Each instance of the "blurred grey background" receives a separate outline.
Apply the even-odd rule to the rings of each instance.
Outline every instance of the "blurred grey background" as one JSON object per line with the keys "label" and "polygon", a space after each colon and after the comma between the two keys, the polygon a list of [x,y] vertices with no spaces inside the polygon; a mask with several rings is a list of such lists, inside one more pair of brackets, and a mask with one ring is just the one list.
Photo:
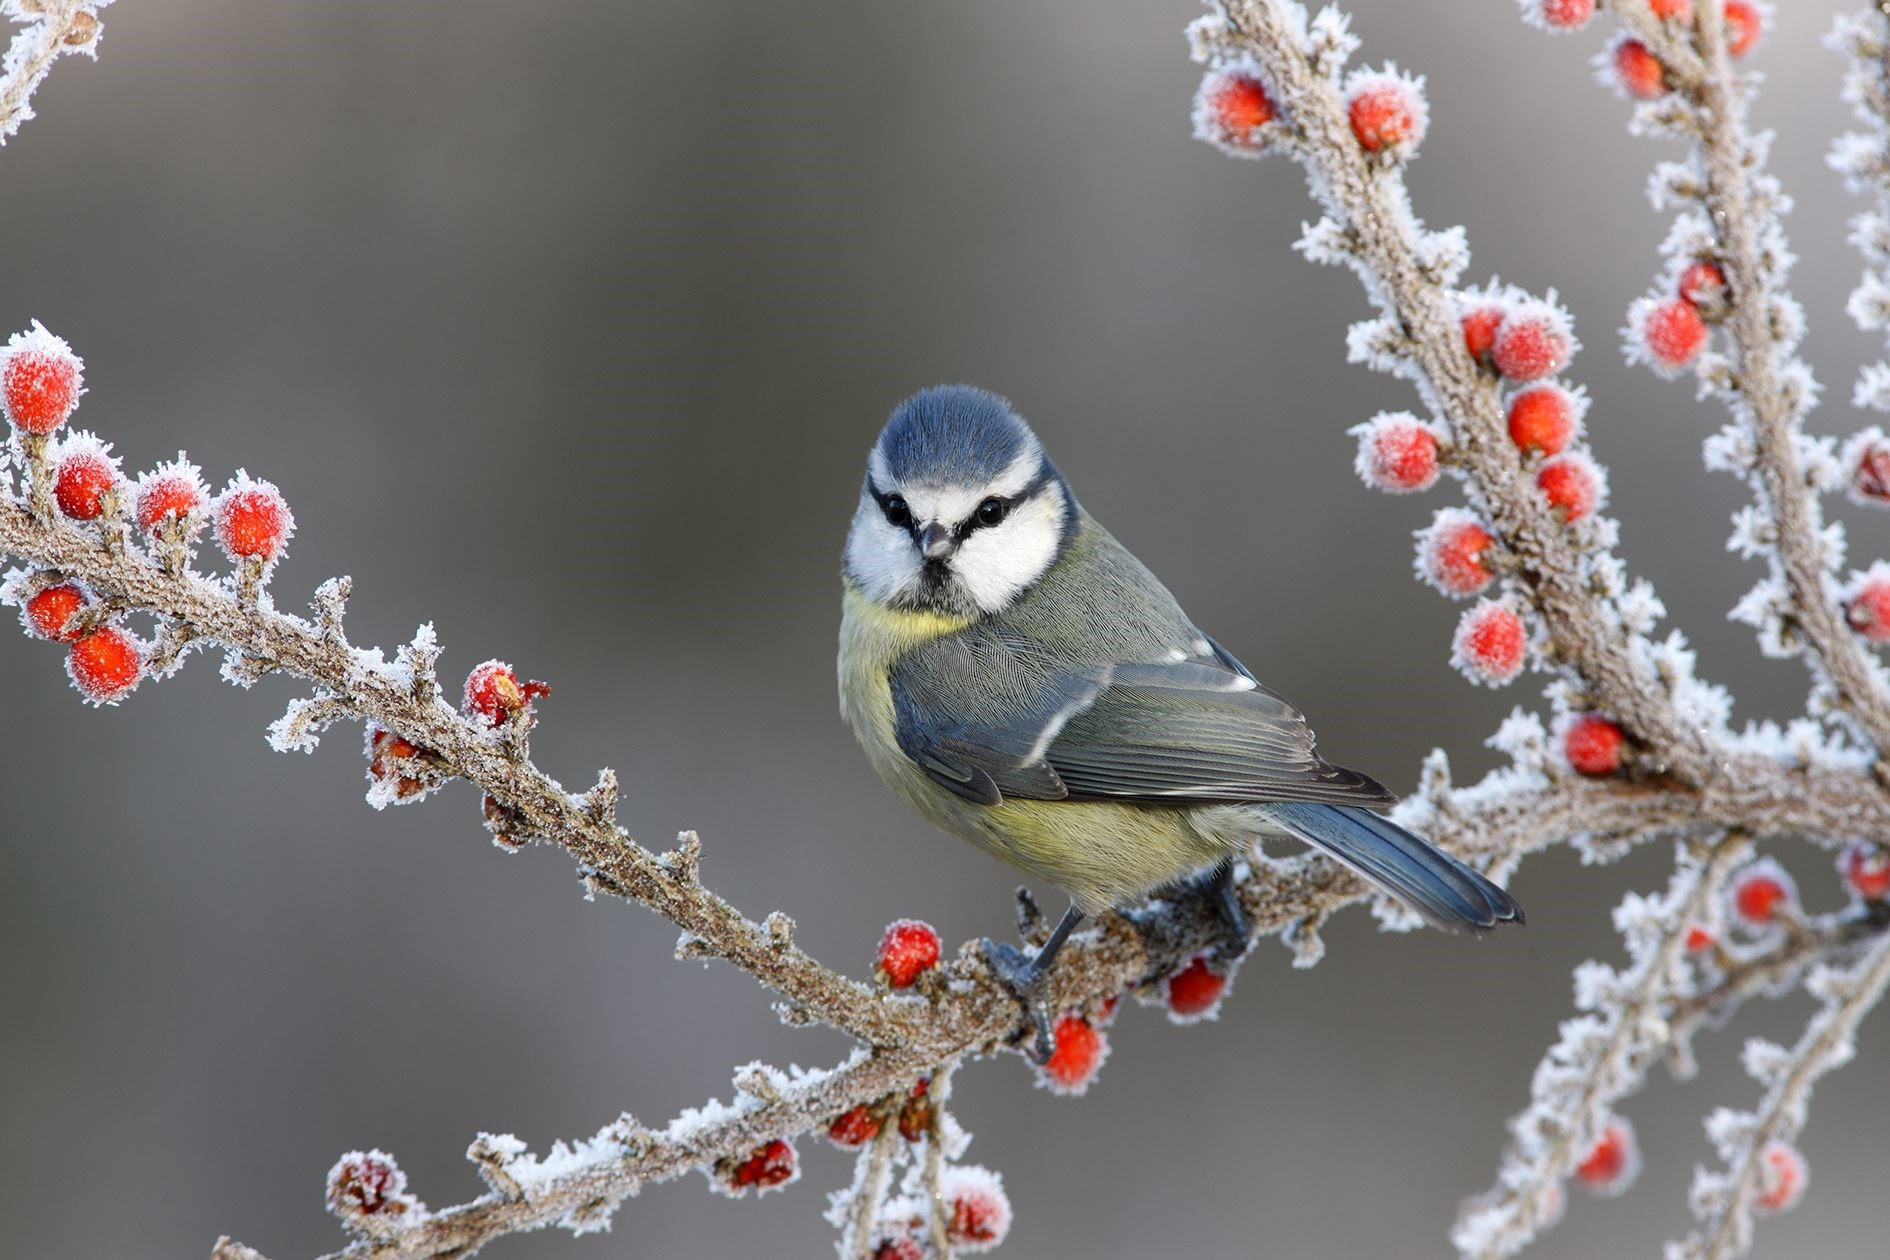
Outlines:
{"label": "blurred grey background", "polygon": [[[888,408],[916,385],[965,378],[1012,395],[1092,509],[1164,576],[1199,620],[1313,715],[1327,752],[1408,790],[1425,751],[1443,744],[1466,779],[1492,763],[1480,742],[1535,686],[1474,691],[1445,665],[1456,609],[1411,581],[1409,533],[1452,495],[1386,500],[1356,484],[1345,429],[1380,408],[1415,406],[1407,388],[1344,363],[1343,329],[1368,310],[1352,275],[1305,265],[1288,247],[1311,209],[1291,163],[1234,163],[1188,138],[1187,3],[851,0],[805,5],[170,0],[111,8],[100,64],[61,63],[0,160],[0,327],[42,318],[89,360],[81,417],[141,469],[185,446],[218,482],[239,464],[282,484],[302,524],[276,598],[296,607],[323,577],[352,573],[356,641],[392,645],[432,618],[452,676],[493,654],[555,684],[535,745],[541,764],[580,787],[606,762],[623,776],[623,821],[648,845],[699,828],[708,881],[752,914],[786,910],[815,954],[858,974],[890,917],[925,916],[953,942],[1007,927],[1011,874],[909,817],[878,784],[837,719],[831,677],[839,549],[868,444]],[[641,909],[584,901],[562,853],[494,851],[469,788],[383,815],[365,809],[357,730],[338,729],[310,760],[271,754],[261,731],[298,689],[280,679],[237,693],[206,658],[112,712],[82,709],[49,646],[0,632],[6,869],[0,902],[0,1254],[55,1257],[201,1256],[224,1230],[286,1260],[344,1241],[321,1207],[322,1175],[345,1148],[385,1146],[435,1206],[478,1192],[461,1152],[478,1129],[515,1131],[538,1149],[630,1110],[652,1123],[717,1094],[746,1059],[830,1063],[846,1049],[833,1033],[782,1029],[749,979],[670,960],[676,930]],[[1664,878],[1668,854],[1652,848],[1608,869],[1550,854],[1520,873],[1529,929],[1489,941],[1379,935],[1361,912],[1332,925],[1328,961],[1308,974],[1264,944],[1218,1024],[1182,1031],[1131,1007],[1098,1087],[1080,1102],[1050,1098],[1015,1059],[970,1066],[959,1081],[972,1158],[1004,1170],[1019,1217],[1006,1255],[1440,1256],[1458,1196],[1483,1187],[1583,957],[1619,958],[1607,908]],[[1474,272],[1562,290],[1590,347],[1577,361],[1634,570],[1653,579],[1746,719],[1797,712],[1803,671],[1766,660],[1723,613],[1758,573],[1722,550],[1739,485],[1701,472],[1697,444],[1721,416],[1618,358],[1616,331],[1666,229],[1641,192],[1661,147],[1625,137],[1625,109],[1589,81],[1603,27],[1560,41],[1522,28],[1508,0],[1421,6],[1355,3],[1366,54],[1428,72],[1434,128],[1410,177],[1422,216],[1470,226]],[[1841,241],[1855,202],[1824,167],[1841,63],[1817,44],[1837,4],[1796,4],[1756,57],[1787,187],[1828,431],[1848,431],[1851,373],[1876,347],[1840,314],[1860,263]],[[1576,1201],[1539,1256],[1647,1255],[1680,1231],[1706,1110],[1757,1097],[1734,1060],[1748,1032],[1791,1038],[1808,1009],[1795,997],[1704,1041],[1702,1076],[1631,1100],[1650,1170],[1621,1202]],[[830,1255],[823,1194],[848,1180],[848,1158],[807,1141],[803,1183],[763,1202],[711,1199],[699,1178],[646,1191],[601,1239],[548,1234],[498,1243],[493,1257]],[[1855,1065],[1820,1088],[1806,1143],[1814,1184],[1802,1211],[1761,1227],[1759,1255],[1862,1255],[1880,1238],[1890,1127],[1890,1026],[1878,1015]],[[1815,905],[1838,896],[1823,853],[1783,847]],[[1852,521],[1860,564],[1886,547],[1882,517]]]}

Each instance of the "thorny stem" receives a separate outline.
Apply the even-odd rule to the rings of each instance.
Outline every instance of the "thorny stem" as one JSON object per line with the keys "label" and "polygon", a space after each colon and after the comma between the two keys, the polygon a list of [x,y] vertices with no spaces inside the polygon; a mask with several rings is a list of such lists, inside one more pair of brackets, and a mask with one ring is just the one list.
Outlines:
{"label": "thorny stem", "polygon": [[[31,114],[28,103],[33,92],[58,56],[73,49],[66,42],[68,37],[81,35],[74,22],[90,21],[94,29],[81,44],[95,37],[97,19],[90,11],[99,7],[99,0],[39,0],[43,6],[36,21],[15,36],[9,54],[19,48],[20,56],[0,84],[0,144]],[[18,41],[28,41],[21,50]],[[27,5],[28,13],[33,11],[34,5]]]}
{"label": "thorny stem", "polygon": [[1770,310],[1772,288],[1762,264],[1746,164],[1749,142],[1726,48],[1722,3],[1710,0],[1699,6],[1698,27],[1706,68],[1695,89],[1703,114],[1699,143],[1706,173],[1706,204],[1717,231],[1731,289],[1729,326],[1736,351],[1737,387],[1746,405],[1756,443],[1764,506],[1776,532],[1776,552],[1790,598],[1790,619],[1805,639],[1811,658],[1827,674],[1837,700],[1879,752],[1881,774],[1890,775],[1881,760],[1890,754],[1890,699],[1880,685],[1862,644],[1839,611],[1820,552],[1814,499],[1797,452],[1798,421],[1779,379]]}
{"label": "thorny stem", "polygon": [[1489,1198],[1476,1203],[1477,1216],[1503,1214],[1509,1217],[1500,1243],[1479,1254],[1485,1257],[1504,1256],[1545,1227],[1536,1214],[1546,1188],[1567,1178],[1594,1145],[1601,1124],[1613,1103],[1638,1087],[1664,1039],[1649,1032],[1661,1028],[1675,998],[1674,977],[1684,956],[1687,925],[1702,921],[1730,874],[1751,853],[1751,837],[1735,830],[1713,843],[1674,917],[1676,926],[1638,966],[1630,987],[1609,1003],[1612,1019],[1606,1040],[1585,1066],[1578,1101],[1566,1113],[1580,1118],[1580,1123],[1562,1126],[1546,1148],[1529,1156],[1526,1175],[1503,1175]]}
{"label": "thorny stem", "polygon": [[1840,1048],[1849,1044],[1861,1019],[1890,989],[1890,935],[1885,935],[1848,973],[1834,974],[1829,981],[1839,988],[1840,996],[1813,1018],[1800,1042],[1790,1050],[1790,1067],[1769,1091],[1751,1135],[1733,1169],[1733,1179],[1716,1208],[1706,1216],[1707,1231],[1701,1260],[1725,1260],[1744,1253],[1750,1242],[1750,1201],[1763,1179],[1765,1147],[1770,1140],[1788,1141],[1800,1131],[1813,1084],[1825,1073],[1841,1063]]}
{"label": "thorny stem", "polygon": [[1228,27],[1239,47],[1261,65],[1293,128],[1295,153],[1317,174],[1358,258],[1377,283],[1379,302],[1402,330],[1427,400],[1450,423],[1456,458],[1477,487],[1548,630],[1548,653],[1578,672],[1595,707],[1608,711],[1680,780],[1701,784],[1717,772],[1706,734],[1676,712],[1660,682],[1634,654],[1623,629],[1596,604],[1563,524],[1534,486],[1508,430],[1494,382],[1479,376],[1464,349],[1451,295],[1422,265],[1401,196],[1402,177],[1396,168],[1372,162],[1352,137],[1343,102],[1330,78],[1314,69],[1277,0],[1231,0],[1223,6]]}

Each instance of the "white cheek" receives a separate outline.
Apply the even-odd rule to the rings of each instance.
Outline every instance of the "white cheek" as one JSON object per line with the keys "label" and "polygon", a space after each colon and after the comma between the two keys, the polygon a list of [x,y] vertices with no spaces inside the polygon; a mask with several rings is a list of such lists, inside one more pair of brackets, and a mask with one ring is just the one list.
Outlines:
{"label": "white cheek", "polygon": [[869,598],[881,603],[889,603],[909,590],[919,579],[922,563],[907,532],[889,524],[876,503],[863,499],[856,513],[848,538],[845,553],[845,571]]}
{"label": "white cheek", "polygon": [[1044,493],[1025,504],[999,525],[975,531],[968,537],[952,563],[959,582],[984,612],[1000,611],[1040,578],[1056,555],[1061,532],[1062,502],[1055,493]]}

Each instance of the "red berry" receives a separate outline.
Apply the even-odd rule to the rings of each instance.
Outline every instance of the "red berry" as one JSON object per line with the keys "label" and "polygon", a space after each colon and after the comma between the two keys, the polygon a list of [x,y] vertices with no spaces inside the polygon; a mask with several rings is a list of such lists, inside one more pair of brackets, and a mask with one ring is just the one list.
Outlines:
{"label": "red berry", "polygon": [[1777,1138],[1766,1141],[1760,1152],[1761,1173],[1760,1186],[1754,1198],[1754,1209],[1765,1214],[1784,1212],[1794,1208],[1802,1200],[1808,1180],[1808,1168],[1802,1154]]}
{"label": "red berry", "polygon": [[1867,901],[1890,901],[1890,853],[1877,846],[1854,842],[1846,848],[1839,860],[1840,870],[1849,888],[1860,898]]}
{"label": "red berry", "polygon": [[1510,400],[1507,417],[1509,434],[1517,447],[1526,453],[1553,455],[1564,449],[1572,438],[1576,429],[1578,406],[1577,398],[1561,385],[1550,382],[1533,386],[1516,393]]}
{"label": "red berry", "polygon": [[377,1149],[365,1152],[353,1151],[343,1156],[328,1173],[326,1197],[330,1210],[342,1215],[399,1215],[417,1202],[406,1191],[406,1177],[391,1156]]}
{"label": "red berry", "polygon": [[1504,604],[1486,601],[1465,612],[1453,639],[1452,663],[1474,681],[1494,686],[1508,683],[1520,673],[1526,656],[1527,630],[1520,616]]}
{"label": "red berry", "polygon": [[1564,314],[1545,303],[1530,302],[1509,313],[1498,328],[1492,350],[1492,359],[1500,374],[1514,381],[1531,381],[1555,374],[1565,366],[1572,351],[1572,342]]}
{"label": "red berry", "polygon": [[1536,15],[1541,25],[1553,30],[1574,30],[1583,27],[1593,18],[1596,8],[1596,0],[1541,0]]}
{"label": "red berry", "polygon": [[293,515],[278,489],[270,482],[251,479],[240,470],[215,505],[215,523],[218,542],[232,560],[258,559],[268,564],[280,557],[294,529]]}
{"label": "red berry", "polygon": [[1788,910],[1797,903],[1797,890],[1791,876],[1771,858],[1761,858],[1747,865],[1732,877],[1728,890],[1728,904],[1737,919],[1751,927],[1766,927],[1777,921],[1783,911]]}
{"label": "red berry", "polygon": [[1685,298],[1675,297],[1646,304],[1638,303],[1631,317],[1636,337],[1655,369],[1670,374],[1681,370],[1694,360],[1706,343],[1709,331],[1696,306]]}
{"label": "red berry", "polygon": [[1354,77],[1348,91],[1347,108],[1350,125],[1360,145],[1369,152],[1410,149],[1421,141],[1427,124],[1426,107],[1414,83],[1393,74],[1368,72]]}
{"label": "red berry", "polygon": [[1059,1095],[1080,1095],[1087,1090],[1108,1054],[1109,1046],[1105,1035],[1080,1014],[1070,1013],[1059,1019],[1053,1029],[1055,1048],[1048,1061],[1036,1067],[1039,1083]]}
{"label": "red berry", "polygon": [[924,1139],[933,1127],[935,1109],[929,1097],[929,1078],[922,1077],[915,1082],[902,1106],[898,1119],[898,1129],[902,1138],[911,1143],[916,1143]]}
{"label": "red berry", "polygon": [[1649,7],[1656,18],[1666,20],[1689,21],[1692,13],[1691,0],[1649,0]]}
{"label": "red berry", "polygon": [[521,682],[509,664],[495,659],[476,666],[469,674],[464,687],[462,708],[467,715],[486,727],[497,728],[528,709],[535,700],[550,693],[550,685],[536,681]]}
{"label": "red berry", "polygon": [[[369,726],[367,733],[368,774],[377,782],[394,779],[393,800],[405,801],[421,795],[444,782],[438,773],[439,759],[437,755],[402,737],[379,727]],[[503,812],[504,807],[488,796],[484,804],[488,823],[499,820],[502,825],[511,821]]]}
{"label": "red berry", "polygon": [[107,454],[108,448],[88,435],[76,435],[62,445],[56,457],[54,481],[54,499],[61,513],[70,519],[90,521],[98,519],[104,512],[104,496],[116,486],[120,478],[116,462]]}
{"label": "red berry", "polygon": [[925,1260],[925,1246],[916,1238],[908,1236],[881,1242],[873,1254],[873,1260]]}
{"label": "red berry", "polygon": [[1667,90],[1663,65],[1655,55],[1639,40],[1625,39],[1617,45],[1612,60],[1615,84],[1624,94],[1634,99],[1651,100],[1664,95]]}
{"label": "red berry", "polygon": [[1616,723],[1597,714],[1587,713],[1577,717],[1566,728],[1563,738],[1564,754],[1571,767],[1581,774],[1596,777],[1609,776],[1619,771],[1623,763],[1624,733]]}
{"label": "red berry", "polygon": [[52,433],[69,419],[83,390],[83,363],[63,340],[55,336],[36,321],[28,332],[13,334],[4,350],[0,352],[0,406],[9,422],[23,433],[42,436]]}
{"label": "red berry", "polygon": [[1758,7],[1747,0],[1726,0],[1723,12],[1729,54],[1736,57],[1745,55],[1752,49],[1763,33],[1763,16]]}
{"label": "red berry", "polygon": [[93,703],[115,703],[131,692],[140,682],[143,665],[142,652],[138,641],[117,625],[105,625],[73,641],[69,653],[67,671],[80,692]]}
{"label": "red berry", "polygon": [[1277,110],[1258,75],[1247,69],[1230,69],[1211,72],[1204,77],[1198,93],[1195,113],[1197,134],[1226,151],[1242,156],[1255,156],[1265,143],[1260,128],[1277,117]]}
{"label": "red berry", "polygon": [[26,620],[31,632],[43,639],[60,642],[70,641],[77,629],[70,624],[88,602],[80,588],[69,582],[45,588],[28,599],[25,605]]}
{"label": "red berry", "polygon": [[1846,453],[1851,463],[1850,480],[1851,497],[1858,502],[1879,506],[1890,506],[1890,444],[1879,431],[1871,430],[1854,438],[1847,446]]}
{"label": "red berry", "polygon": [[1004,1241],[1012,1224],[1012,1208],[999,1174],[979,1165],[955,1165],[946,1170],[941,1180],[941,1190],[950,1207],[947,1235],[955,1253],[980,1253],[992,1250]]}
{"label": "red berry", "polygon": [[1874,565],[1872,570],[1853,586],[1846,603],[1846,614],[1850,625],[1868,641],[1874,643],[1890,642],[1890,573]]}
{"label": "red berry", "polygon": [[773,1139],[754,1148],[746,1157],[725,1159],[717,1163],[716,1168],[719,1178],[719,1187],[727,1193],[738,1196],[753,1188],[760,1194],[785,1186],[798,1178],[799,1168],[795,1148],[785,1139]]}
{"label": "red berry", "polygon": [[184,521],[192,535],[201,527],[201,519],[208,497],[196,467],[181,458],[176,462],[161,465],[158,469],[140,476],[136,495],[135,514],[139,530],[154,537],[166,520]]}
{"label": "red berry", "polygon": [[1604,1126],[1602,1134],[1588,1155],[1577,1167],[1576,1176],[1596,1194],[1606,1197],[1614,1197],[1624,1192],[1640,1172],[1641,1158],[1633,1128],[1626,1120],[1619,1117],[1611,1117]]}
{"label": "red berry", "polygon": [[1503,304],[1491,303],[1471,307],[1462,314],[1461,318],[1465,347],[1471,358],[1481,364],[1489,361],[1495,343],[1497,332],[1508,311]]}
{"label": "red berry", "polygon": [[1431,526],[1420,534],[1419,566],[1422,576],[1446,595],[1461,597],[1480,593],[1494,581],[1495,574],[1488,562],[1488,554],[1495,541],[1489,531],[1469,512],[1453,508],[1438,512]]}
{"label": "red berry", "polygon": [[880,1121],[865,1104],[860,1104],[835,1118],[828,1127],[827,1136],[835,1145],[845,1149],[856,1149],[864,1146],[878,1135],[881,1127]]}
{"label": "red berry", "polygon": [[927,923],[914,919],[899,919],[888,925],[878,946],[877,965],[893,988],[906,988],[916,982],[920,975],[938,964],[941,954],[941,941],[937,932]]}
{"label": "red berry", "polygon": [[1546,462],[1538,472],[1536,482],[1552,508],[1565,523],[1572,523],[1592,514],[1600,499],[1600,476],[1592,462],[1579,453],[1564,453]]}
{"label": "red berry", "polygon": [[1676,285],[1676,293],[1682,299],[1696,305],[1724,293],[1726,284],[1724,274],[1718,266],[1710,262],[1696,261],[1688,266],[1681,274]]}
{"label": "red berry", "polygon": [[1165,978],[1164,987],[1170,1020],[1180,1023],[1190,1023],[1217,1017],[1219,1007],[1229,985],[1230,977],[1209,967],[1206,956],[1197,955],[1183,968]]}
{"label": "red berry", "polygon": [[1405,493],[1426,490],[1436,483],[1439,473],[1439,454],[1436,434],[1430,427],[1407,413],[1384,413],[1350,431],[1360,439],[1354,467],[1367,485],[1392,493]]}
{"label": "red berry", "polygon": [[1713,948],[1717,943],[1717,937],[1708,929],[1697,924],[1689,927],[1684,940],[1684,947],[1688,952],[1697,953],[1705,952]]}

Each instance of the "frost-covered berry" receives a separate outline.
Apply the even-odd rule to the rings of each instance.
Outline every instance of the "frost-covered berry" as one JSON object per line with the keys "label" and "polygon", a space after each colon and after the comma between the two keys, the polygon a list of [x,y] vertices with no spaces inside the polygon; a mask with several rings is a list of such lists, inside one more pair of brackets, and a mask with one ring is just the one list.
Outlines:
{"label": "frost-covered berry", "polygon": [[924,921],[913,919],[898,919],[887,926],[878,947],[877,966],[893,988],[906,988],[915,983],[922,974],[938,964],[941,953],[941,941],[937,931]]}
{"label": "frost-covered berry", "polygon": [[1195,955],[1186,966],[1166,977],[1162,985],[1170,1020],[1183,1025],[1217,1018],[1219,1009],[1229,986],[1231,976],[1210,966],[1205,955]]}
{"label": "frost-covered berry", "polygon": [[1569,723],[1563,734],[1563,749],[1565,758],[1573,769],[1586,776],[1602,777],[1614,774],[1622,767],[1625,736],[1618,724],[1598,714],[1584,713]]}
{"label": "frost-covered berry", "polygon": [[1630,349],[1634,357],[1643,359],[1664,375],[1673,375],[1691,364],[1704,347],[1708,336],[1708,328],[1694,303],[1681,296],[1656,300],[1643,299],[1636,302],[1630,312]]}
{"label": "frost-covered berry", "polygon": [[69,676],[84,698],[96,704],[114,704],[127,695],[140,683],[143,669],[143,652],[138,640],[119,626],[107,624],[72,641],[67,662]]}
{"label": "frost-covered berry", "polygon": [[217,541],[232,561],[259,560],[268,565],[281,556],[294,529],[294,518],[280,491],[270,482],[251,478],[240,469],[213,506]]}
{"label": "frost-covered berry", "polygon": [[1761,1170],[1760,1185],[1753,1201],[1754,1210],[1762,1214],[1773,1214],[1791,1210],[1802,1200],[1808,1183],[1808,1167],[1801,1153],[1791,1146],[1777,1139],[1770,1139],[1761,1149],[1759,1157]]}
{"label": "frost-covered berry", "polygon": [[521,682],[509,663],[494,659],[481,663],[470,672],[464,686],[462,710],[478,723],[489,728],[502,726],[530,708],[535,700],[550,693],[550,685],[537,681]]}
{"label": "frost-covered berry", "polygon": [[1702,953],[1713,949],[1718,943],[1718,938],[1710,929],[1698,924],[1689,926],[1683,942],[1684,949],[1690,953]]}
{"label": "frost-covered berry", "polygon": [[1497,333],[1508,312],[1507,305],[1496,302],[1485,302],[1467,307],[1460,316],[1466,351],[1479,365],[1490,361]]}
{"label": "frost-covered berry", "polygon": [[330,1211],[344,1218],[367,1216],[391,1217],[401,1215],[418,1206],[416,1199],[406,1191],[407,1179],[390,1154],[377,1150],[353,1151],[343,1155],[329,1172],[326,1185],[326,1200]]}
{"label": "frost-covered berry", "polygon": [[1265,140],[1262,128],[1277,117],[1278,112],[1256,69],[1248,64],[1212,71],[1205,75],[1197,92],[1193,116],[1196,136],[1234,156],[1249,157],[1259,156]]}
{"label": "frost-covered berry", "polygon": [[830,1124],[827,1130],[828,1139],[842,1149],[856,1149],[864,1146],[880,1133],[881,1122],[867,1105],[860,1104],[836,1117]]}
{"label": "frost-covered berry", "polygon": [[1428,116],[1420,82],[1389,68],[1383,72],[1362,70],[1350,76],[1347,83],[1346,106],[1350,126],[1360,145],[1368,152],[1389,152],[1401,156],[1408,155],[1420,143],[1427,128]]}
{"label": "frost-covered berry", "polygon": [[796,1149],[785,1139],[774,1139],[755,1147],[747,1156],[726,1158],[717,1162],[712,1185],[724,1193],[738,1197],[753,1189],[759,1195],[781,1188],[797,1179],[800,1171]]}
{"label": "frost-covered berry", "polygon": [[148,536],[156,537],[167,523],[181,522],[186,536],[193,535],[202,528],[208,495],[198,469],[180,456],[179,460],[163,464],[139,477],[134,508],[138,529]]}
{"label": "frost-covered berry", "polygon": [[950,1208],[947,1236],[955,1253],[980,1253],[992,1250],[1004,1241],[1012,1224],[1012,1209],[1000,1174],[978,1165],[955,1165],[946,1169],[942,1175],[940,1189]]}
{"label": "frost-covered berry", "polygon": [[1890,900],[1890,854],[1880,847],[1853,841],[1841,855],[1838,862],[1839,870],[1848,888],[1861,900],[1877,902]]}
{"label": "frost-covered berry", "polygon": [[1573,31],[1583,27],[1595,16],[1596,0],[1525,0],[1524,9],[1526,18],[1534,24],[1552,31]]}
{"label": "frost-covered berry", "polygon": [[1053,1029],[1054,1049],[1050,1059],[1035,1068],[1039,1084],[1059,1095],[1074,1096],[1083,1094],[1092,1082],[1110,1051],[1107,1036],[1079,1013],[1069,1013],[1057,1020]]}
{"label": "frost-covered berry", "polygon": [[1649,0],[1649,8],[1657,19],[1685,22],[1689,21],[1692,13],[1691,0]]}
{"label": "frost-covered berry", "polygon": [[1734,874],[1728,883],[1726,899],[1729,910],[1738,921],[1755,928],[1769,926],[1797,905],[1798,893],[1792,877],[1773,859],[1766,857],[1751,862]]}
{"label": "frost-covered berry", "polygon": [[1623,1193],[1637,1177],[1642,1163],[1634,1130],[1626,1119],[1616,1116],[1607,1121],[1596,1144],[1576,1169],[1576,1177],[1596,1194],[1605,1197],[1614,1197]]}
{"label": "frost-covered berry", "polygon": [[1519,391],[1510,400],[1507,411],[1508,430],[1514,444],[1523,452],[1553,455],[1563,450],[1574,437],[1582,407],[1581,398],[1558,383],[1546,382]]}
{"label": "frost-covered berry", "polygon": [[42,639],[58,642],[68,642],[76,633],[75,618],[85,607],[88,601],[83,591],[74,583],[61,583],[41,590],[27,600],[23,609],[25,623],[30,632]]}
{"label": "frost-covered berry", "polygon": [[1849,624],[1868,641],[1874,643],[1890,642],[1890,566],[1879,565],[1874,566],[1850,587],[1846,599],[1846,613]]}
{"label": "frost-covered berry", "polygon": [[1734,57],[1743,56],[1751,51],[1763,34],[1764,26],[1763,15],[1758,6],[1748,0],[1726,0],[1723,11],[1728,53]]}
{"label": "frost-covered berry", "polygon": [[1664,67],[1656,55],[1640,41],[1631,38],[1620,40],[1610,56],[1613,83],[1621,93],[1633,99],[1650,100],[1664,95],[1667,91]]}
{"label": "frost-covered berry", "polygon": [[73,435],[61,443],[54,457],[54,500],[61,514],[70,519],[88,521],[98,519],[105,511],[104,496],[116,488],[121,478],[116,459],[109,455],[109,448],[91,435],[82,433]]}
{"label": "frost-covered berry", "polygon": [[1473,514],[1461,508],[1448,508],[1438,512],[1431,525],[1418,534],[1418,568],[1423,579],[1448,596],[1465,597],[1482,592],[1495,580],[1495,573],[1489,564],[1490,550],[1496,540]]}
{"label": "frost-covered berry", "polygon": [[1530,301],[1520,304],[1506,316],[1496,333],[1491,353],[1493,364],[1502,375],[1514,381],[1532,381],[1555,374],[1565,366],[1573,350],[1573,342],[1566,315],[1558,308],[1546,302]]}
{"label": "frost-covered berry", "polygon": [[929,1094],[930,1078],[922,1077],[914,1083],[902,1105],[897,1124],[901,1137],[909,1143],[916,1143],[924,1139],[934,1126],[935,1108]]}
{"label": "frost-covered berry", "polygon": [[[368,795],[370,802],[397,803],[414,799],[441,785],[438,755],[400,736],[375,725],[367,728],[368,775],[373,784]],[[494,806],[502,807],[494,800],[486,809],[488,823],[494,821]]]}
{"label": "frost-covered berry", "polygon": [[1439,445],[1436,430],[1408,413],[1381,413],[1367,423],[1353,427],[1349,433],[1359,439],[1354,469],[1368,486],[1393,493],[1408,493],[1426,490],[1435,484],[1439,475]]}
{"label": "frost-covered berry", "polygon": [[1855,502],[1865,506],[1890,507],[1890,440],[1878,426],[1872,426],[1855,434],[1845,443],[1840,457],[1848,473],[1848,496]]}
{"label": "frost-covered berry", "polygon": [[1676,284],[1676,293],[1679,298],[1696,305],[1714,300],[1724,293],[1726,282],[1722,270],[1715,264],[1705,261],[1696,261],[1687,266],[1681,273]]}
{"label": "frost-covered berry", "polygon": [[1520,673],[1526,656],[1527,630],[1520,616],[1512,609],[1501,603],[1484,601],[1466,612],[1460,621],[1453,639],[1451,662],[1474,682],[1494,686],[1506,684]]}
{"label": "frost-covered berry", "polygon": [[50,435],[69,419],[83,391],[83,363],[64,340],[50,333],[36,320],[30,330],[13,334],[0,354],[0,410],[4,410],[6,418],[20,432],[37,436]]}
{"label": "frost-covered berry", "polygon": [[1599,472],[1591,460],[1578,452],[1568,452],[1550,459],[1538,470],[1536,482],[1553,510],[1565,523],[1573,523],[1591,514],[1599,504],[1601,487]]}
{"label": "frost-covered berry", "polygon": [[925,1260],[926,1256],[924,1244],[915,1237],[906,1236],[882,1241],[873,1252],[873,1260]]}

